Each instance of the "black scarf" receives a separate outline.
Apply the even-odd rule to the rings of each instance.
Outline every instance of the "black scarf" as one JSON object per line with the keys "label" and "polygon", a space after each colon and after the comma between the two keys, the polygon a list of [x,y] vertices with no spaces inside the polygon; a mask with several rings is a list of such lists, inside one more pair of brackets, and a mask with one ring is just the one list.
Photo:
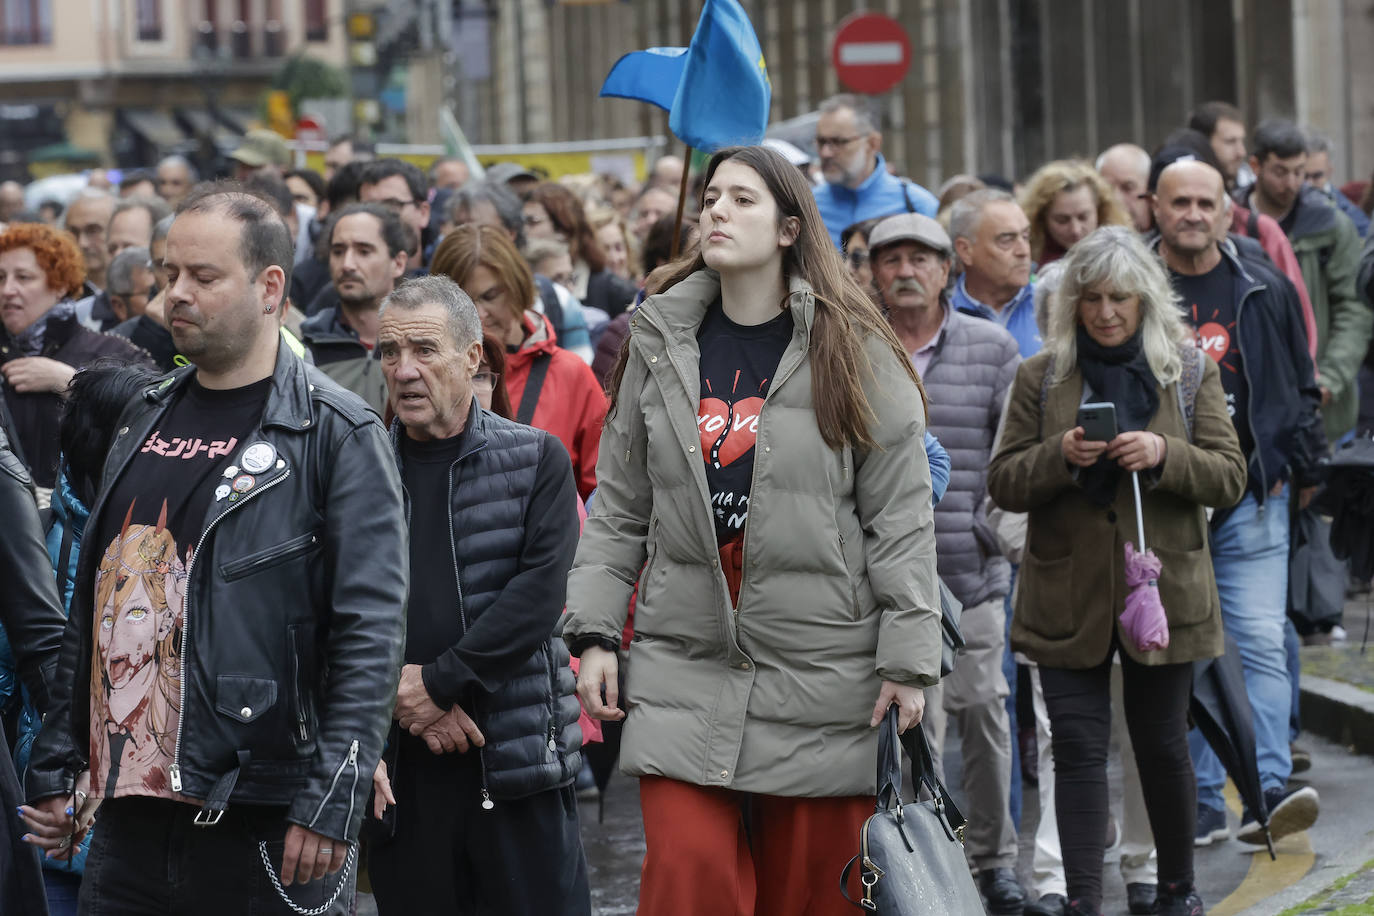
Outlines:
{"label": "black scarf", "polygon": [[[1158,383],[1143,352],[1142,335],[1139,331],[1124,343],[1115,347],[1105,347],[1094,340],[1080,324],[1077,329],[1078,364],[1086,384],[1091,388],[1095,400],[1114,403],[1118,432],[1144,430],[1157,411],[1159,404]],[[1092,502],[1106,507],[1114,500],[1121,471],[1118,463],[1104,456],[1093,465],[1080,470],[1079,479],[1085,493]]]}

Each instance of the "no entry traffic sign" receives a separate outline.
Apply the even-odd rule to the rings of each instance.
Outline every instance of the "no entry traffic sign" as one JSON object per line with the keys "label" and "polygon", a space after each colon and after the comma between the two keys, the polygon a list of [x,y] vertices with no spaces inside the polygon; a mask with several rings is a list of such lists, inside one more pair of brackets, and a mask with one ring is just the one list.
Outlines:
{"label": "no entry traffic sign", "polygon": [[854,92],[877,94],[888,91],[900,83],[910,66],[911,50],[909,37],[900,23],[884,14],[856,13],[844,19],[836,33],[831,49],[832,61],[840,81]]}

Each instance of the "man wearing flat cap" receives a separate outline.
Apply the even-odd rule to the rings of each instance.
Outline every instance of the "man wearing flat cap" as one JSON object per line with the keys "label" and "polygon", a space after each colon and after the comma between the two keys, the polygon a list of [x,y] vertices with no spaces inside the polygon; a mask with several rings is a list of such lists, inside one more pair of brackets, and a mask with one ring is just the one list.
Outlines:
{"label": "man wearing flat cap", "polygon": [[948,716],[958,717],[963,745],[963,789],[971,804],[964,846],[992,914],[1020,914],[1026,897],[1016,877],[1017,835],[1009,810],[1011,739],[1005,703],[1009,688],[1002,671],[1005,635],[1005,601],[1011,572],[985,519],[986,471],[1005,399],[1020,360],[1018,342],[998,323],[951,308],[947,290],[954,248],[947,233],[933,218],[905,212],[880,221],[869,237],[874,282],[895,332],[912,359],[929,395],[929,430],[945,447],[951,459],[951,484],[935,511],[939,575],[964,607],[959,625],[967,645],[951,674],[926,692],[925,728],[939,769]]}
{"label": "man wearing flat cap", "polygon": [[269,175],[280,180],[291,161],[291,152],[284,138],[273,130],[265,129],[251,129],[245,135],[243,141],[230,156],[235,162],[235,179],[242,181],[261,175]]}

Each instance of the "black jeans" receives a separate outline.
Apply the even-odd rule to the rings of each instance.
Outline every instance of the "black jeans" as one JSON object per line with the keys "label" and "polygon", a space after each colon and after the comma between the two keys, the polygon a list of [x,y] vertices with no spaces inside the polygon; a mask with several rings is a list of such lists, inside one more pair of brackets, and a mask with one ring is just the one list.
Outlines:
{"label": "black jeans", "polygon": [[[1101,905],[1104,845],[1108,816],[1107,759],[1111,726],[1110,679],[1113,650],[1105,661],[1090,669],[1039,668],[1052,731],[1057,819],[1069,898],[1082,900],[1095,913]],[[1196,815],[1196,786],[1187,740],[1187,714],[1192,682],[1192,664],[1143,666],[1121,652],[1124,710],[1140,776],[1143,795],[1157,849],[1160,882],[1193,881],[1193,839]]]}
{"label": "black jeans", "polygon": [[402,735],[392,789],[397,800],[394,835],[385,842],[368,833],[368,869],[380,916],[489,916],[591,916],[586,860],[581,843],[575,791],[572,786],[545,791],[519,800],[496,800],[490,810],[481,809],[479,760],[475,749],[463,754],[433,755],[420,739]]}
{"label": "black jeans", "polygon": [[[163,799],[127,797],[107,801],[101,805],[82,884],[79,912],[85,916],[161,916],[201,914],[290,916],[294,911],[280,898],[263,862],[259,842],[267,843],[267,858],[279,876],[286,830],[285,809],[231,805],[218,825],[207,827],[193,825],[196,807]],[[331,899],[342,878],[347,882],[327,914],[338,916],[352,911],[355,871],[351,869],[302,885],[296,883],[285,889],[299,908],[312,909]]]}

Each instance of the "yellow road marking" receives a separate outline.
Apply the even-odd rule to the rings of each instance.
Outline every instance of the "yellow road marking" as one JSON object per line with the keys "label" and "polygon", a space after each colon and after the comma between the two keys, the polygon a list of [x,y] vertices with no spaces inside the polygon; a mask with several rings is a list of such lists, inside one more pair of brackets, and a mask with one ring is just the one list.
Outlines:
{"label": "yellow road marking", "polygon": [[[1275,843],[1276,860],[1270,860],[1266,847],[1260,847],[1252,855],[1248,873],[1236,890],[1209,910],[1210,916],[1234,916],[1294,884],[1306,875],[1314,863],[1315,857],[1307,831],[1303,831],[1287,837]],[[1228,780],[1224,793],[1228,809],[1240,815],[1242,805],[1232,782]]]}

